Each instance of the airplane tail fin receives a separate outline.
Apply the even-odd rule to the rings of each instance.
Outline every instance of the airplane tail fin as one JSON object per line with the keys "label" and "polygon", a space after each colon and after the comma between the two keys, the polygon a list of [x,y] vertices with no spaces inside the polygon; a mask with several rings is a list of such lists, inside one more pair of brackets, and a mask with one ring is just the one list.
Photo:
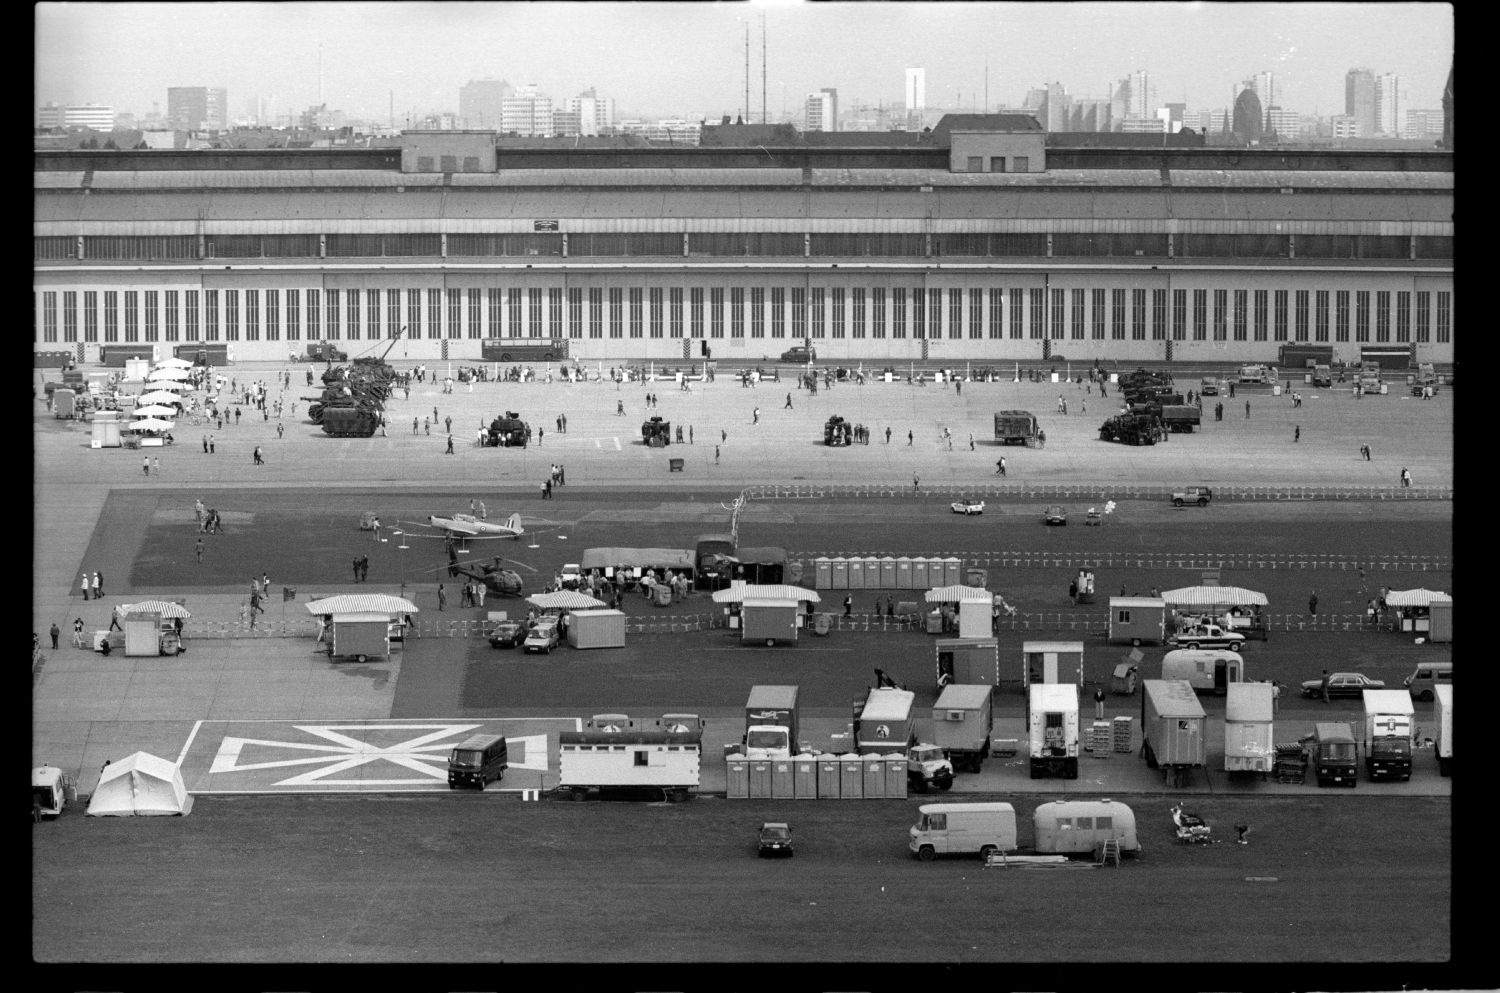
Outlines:
{"label": "airplane tail fin", "polygon": [[512,529],[518,535],[524,532],[520,515],[517,513],[513,513],[507,519],[505,523],[506,527]]}

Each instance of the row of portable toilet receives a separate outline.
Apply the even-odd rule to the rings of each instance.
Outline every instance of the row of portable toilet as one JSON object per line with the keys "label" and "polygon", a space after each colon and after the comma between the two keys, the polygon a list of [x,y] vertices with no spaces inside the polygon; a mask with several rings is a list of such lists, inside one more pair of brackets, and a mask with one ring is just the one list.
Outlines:
{"label": "row of portable toilet", "polygon": [[957,558],[889,557],[819,557],[814,560],[814,588],[838,590],[853,589],[927,589],[964,584],[962,561]]}
{"label": "row of portable toilet", "polygon": [[907,764],[906,755],[811,754],[803,753],[788,759],[752,759],[742,755],[727,755],[726,798],[791,799],[903,798],[908,796]]}

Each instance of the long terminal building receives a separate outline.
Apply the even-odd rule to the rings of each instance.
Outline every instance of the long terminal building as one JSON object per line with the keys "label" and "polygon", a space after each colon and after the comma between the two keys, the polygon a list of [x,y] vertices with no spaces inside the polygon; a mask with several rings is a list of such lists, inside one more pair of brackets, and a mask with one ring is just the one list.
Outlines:
{"label": "long terminal building", "polygon": [[565,340],[574,360],[774,362],[789,346],[810,343],[823,361],[1274,362],[1283,344],[1329,345],[1342,363],[1372,352],[1408,351],[1413,362],[1453,362],[1453,153],[1209,147],[1186,140],[1147,145],[1109,134],[1071,143],[1020,115],[951,115],[929,133],[833,134],[774,143],[772,129],[725,127],[698,147],[627,147],[510,141],[491,132],[405,132],[397,148],[34,152],[34,349],[99,362],[110,349],[165,356],[208,344],[230,361],[283,361],[322,341],[354,355],[402,338],[400,358],[478,360],[493,339]]}

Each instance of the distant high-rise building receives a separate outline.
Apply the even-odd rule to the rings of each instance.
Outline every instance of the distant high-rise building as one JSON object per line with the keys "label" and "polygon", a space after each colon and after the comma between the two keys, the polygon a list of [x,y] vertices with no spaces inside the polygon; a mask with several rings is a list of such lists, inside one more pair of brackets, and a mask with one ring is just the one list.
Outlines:
{"label": "distant high-rise building", "polygon": [[1070,126],[1071,99],[1060,82],[1054,82],[1045,87],[1045,102],[1042,108],[1041,121],[1044,130],[1048,132],[1060,132],[1073,130]]}
{"label": "distant high-rise building", "polygon": [[1279,105],[1275,75],[1272,71],[1262,71],[1254,75],[1245,85],[1254,91],[1263,109]]}
{"label": "distant high-rise building", "polygon": [[1266,123],[1266,131],[1273,134],[1282,141],[1288,141],[1296,138],[1300,135],[1302,126],[1301,117],[1297,112],[1273,106],[1267,109],[1265,117]]}
{"label": "distant high-rise building", "polygon": [[1154,117],[1155,103],[1155,95],[1146,70],[1138,70],[1130,75],[1130,100],[1126,116],[1141,118]]}
{"label": "distant high-rise building", "polygon": [[908,114],[919,114],[925,110],[925,68],[914,68],[908,67],[905,71],[905,106]]}
{"label": "distant high-rise building", "polygon": [[541,136],[551,134],[553,126],[553,111],[551,97],[540,96],[534,83],[515,88],[513,95],[503,100],[500,131],[530,136]]}
{"label": "distant high-rise building", "polygon": [[1354,68],[1346,73],[1345,115],[1353,119],[1359,137],[1373,137],[1377,131],[1375,77],[1372,71],[1366,68]]}
{"label": "distant high-rise building", "polygon": [[1246,88],[1239,93],[1234,103],[1232,130],[1236,137],[1243,141],[1250,142],[1259,140],[1263,137],[1265,117],[1259,100],[1253,89]]}
{"label": "distant high-rise building", "polygon": [[1443,119],[1442,144],[1444,148],[1452,150],[1454,137],[1454,82],[1452,66],[1442,95]]}
{"label": "distant high-rise building", "polygon": [[614,125],[614,99],[599,97],[594,89],[590,88],[567,100],[566,109],[579,115],[579,133],[586,135],[594,135],[609,131]]}
{"label": "distant high-rise building", "polygon": [[1069,112],[1069,131],[1086,132],[1098,132],[1111,130],[1111,101],[1107,98],[1073,98]]}
{"label": "distant high-rise building", "polygon": [[167,117],[175,130],[221,130],[227,128],[228,114],[227,89],[204,87],[169,87],[167,92],[168,100]]}
{"label": "distant high-rise building", "polygon": [[512,94],[512,86],[504,80],[484,79],[470,82],[460,88],[458,116],[465,128],[488,130],[497,130],[502,126],[503,101]]}
{"label": "distant high-rise building", "polygon": [[1443,133],[1443,111],[1439,109],[1416,109],[1408,108],[1403,111],[1403,124],[1400,137],[1411,140],[1440,140]]}
{"label": "distant high-rise building", "polygon": [[1377,77],[1375,91],[1375,108],[1376,130],[1379,134],[1394,137],[1399,135],[1401,122],[1400,93],[1401,84],[1400,77],[1393,73],[1386,73]]}
{"label": "distant high-rise building", "polygon": [[804,123],[804,130],[830,132],[838,130],[837,94],[834,88],[825,88],[807,95],[805,106]]}
{"label": "distant high-rise building", "polygon": [[1342,114],[1329,117],[1329,135],[1336,140],[1344,140],[1361,136],[1361,124],[1355,116],[1350,114]]}

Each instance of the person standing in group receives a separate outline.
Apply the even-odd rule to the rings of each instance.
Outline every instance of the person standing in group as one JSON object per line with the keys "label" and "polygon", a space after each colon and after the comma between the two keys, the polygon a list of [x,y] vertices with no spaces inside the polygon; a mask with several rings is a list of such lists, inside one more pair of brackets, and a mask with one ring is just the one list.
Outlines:
{"label": "person standing in group", "polygon": [[418,431],[419,427],[418,419],[414,416],[413,421],[413,434],[414,436],[418,435]]}
{"label": "person standing in group", "polygon": [[360,559],[357,557],[352,560],[353,577],[353,581],[358,582],[360,578]]}
{"label": "person standing in group", "polygon": [[1408,488],[1411,486],[1412,478],[1410,471],[1405,467],[1403,467],[1400,472],[1401,487]]}
{"label": "person standing in group", "polygon": [[918,475],[914,473],[913,479],[914,493],[918,491],[920,487],[920,484]]}
{"label": "person standing in group", "polygon": [[92,586],[93,598],[96,600],[102,598],[102,579],[100,571],[94,571],[92,578]]}
{"label": "person standing in group", "polygon": [[142,464],[143,474],[149,476],[150,472],[150,458],[148,457],[143,457]]}
{"label": "person standing in group", "polygon": [[52,648],[55,652],[59,647],[60,629],[54,621],[50,627],[49,631]]}
{"label": "person standing in group", "polygon": [[80,586],[84,601],[90,600],[90,575],[86,570],[82,576]]}
{"label": "person standing in group", "polygon": [[437,593],[438,607],[439,611],[444,611],[446,607],[447,598],[444,585],[445,584],[439,583]]}

